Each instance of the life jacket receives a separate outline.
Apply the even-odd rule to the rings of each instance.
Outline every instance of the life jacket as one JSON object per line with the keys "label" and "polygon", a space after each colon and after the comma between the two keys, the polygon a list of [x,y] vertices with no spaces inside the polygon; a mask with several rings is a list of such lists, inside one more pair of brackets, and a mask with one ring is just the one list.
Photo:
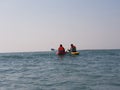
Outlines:
{"label": "life jacket", "polygon": [[63,47],[59,47],[58,50],[58,54],[65,54],[65,49]]}
{"label": "life jacket", "polygon": [[71,49],[72,52],[76,52],[76,47],[74,46],[72,46]]}

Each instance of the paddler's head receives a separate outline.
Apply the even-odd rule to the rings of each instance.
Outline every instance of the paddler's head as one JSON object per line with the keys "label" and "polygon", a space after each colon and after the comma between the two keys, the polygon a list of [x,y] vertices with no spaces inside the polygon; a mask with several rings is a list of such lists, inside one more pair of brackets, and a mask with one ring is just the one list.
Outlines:
{"label": "paddler's head", "polygon": [[73,44],[70,45],[73,46]]}
{"label": "paddler's head", "polygon": [[60,44],[60,47],[62,47],[62,44]]}

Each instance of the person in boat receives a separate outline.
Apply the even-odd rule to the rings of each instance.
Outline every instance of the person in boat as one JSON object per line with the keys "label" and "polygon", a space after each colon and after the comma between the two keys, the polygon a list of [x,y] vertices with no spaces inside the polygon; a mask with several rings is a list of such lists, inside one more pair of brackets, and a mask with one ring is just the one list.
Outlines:
{"label": "person in boat", "polygon": [[64,48],[61,43],[58,49],[58,54],[60,55],[64,55],[66,53]]}
{"label": "person in boat", "polygon": [[77,52],[76,47],[75,45],[71,44],[70,51],[71,52]]}

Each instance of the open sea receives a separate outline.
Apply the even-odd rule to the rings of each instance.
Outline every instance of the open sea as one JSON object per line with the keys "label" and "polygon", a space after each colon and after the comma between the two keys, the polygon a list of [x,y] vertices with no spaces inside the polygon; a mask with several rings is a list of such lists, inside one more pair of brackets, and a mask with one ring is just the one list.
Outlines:
{"label": "open sea", "polygon": [[34,52],[14,53],[0,53],[0,90],[120,90],[120,50],[80,50],[80,55],[73,56],[69,55],[63,56],[57,56],[54,51],[44,52]]}

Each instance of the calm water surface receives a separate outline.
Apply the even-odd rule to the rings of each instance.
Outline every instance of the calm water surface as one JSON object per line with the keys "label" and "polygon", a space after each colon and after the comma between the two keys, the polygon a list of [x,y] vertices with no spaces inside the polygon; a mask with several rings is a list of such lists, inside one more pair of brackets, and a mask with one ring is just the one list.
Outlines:
{"label": "calm water surface", "polygon": [[120,90],[120,50],[80,50],[80,55],[76,56],[72,56],[68,55],[61,57],[55,55],[55,52],[39,52],[19,53],[8,53],[0,54],[0,90]]}

